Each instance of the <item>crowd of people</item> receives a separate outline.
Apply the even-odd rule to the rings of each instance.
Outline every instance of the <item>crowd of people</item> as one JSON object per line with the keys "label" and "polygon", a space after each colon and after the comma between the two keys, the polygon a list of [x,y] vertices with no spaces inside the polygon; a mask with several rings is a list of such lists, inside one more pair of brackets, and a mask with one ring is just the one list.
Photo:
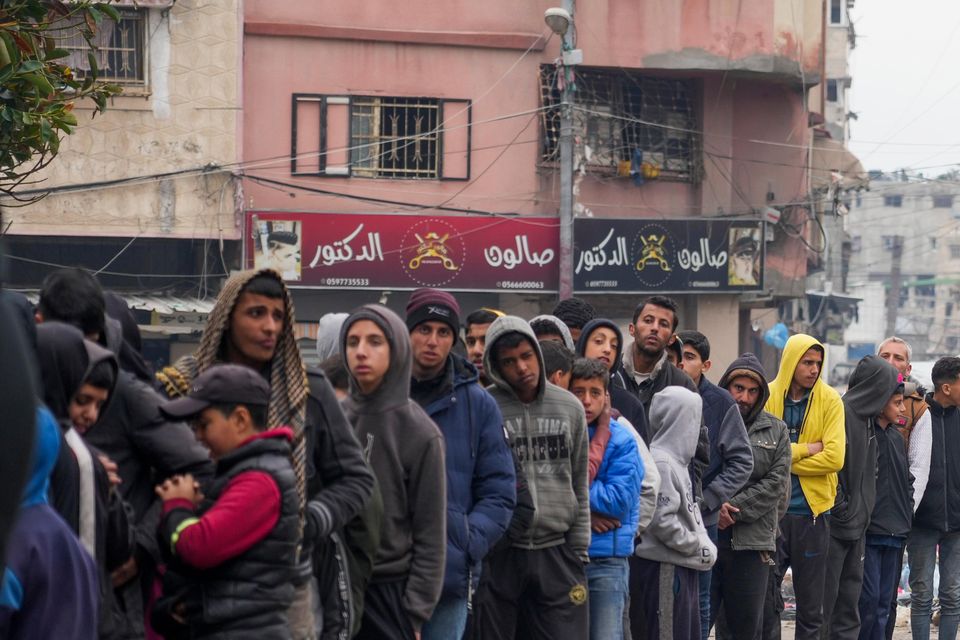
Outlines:
{"label": "crowd of people", "polygon": [[5,476],[27,475],[11,522],[0,518],[0,638],[289,638],[434,640],[540,638],[686,640],[780,638],[782,581],[789,568],[796,597],[796,638],[891,638],[904,551],[909,559],[913,637],[929,639],[935,567],[939,564],[940,638],[954,639],[960,615],[960,436],[960,357],[938,360],[929,393],[910,378],[910,345],[894,336],[858,363],[843,397],[822,379],[825,347],[808,334],[790,336],[772,377],[753,353],[741,354],[712,383],[709,336],[683,327],[676,301],[656,294],[636,304],[627,336],[583,300],[572,298],[530,321],[485,307],[463,315],[454,294],[430,287],[410,293],[403,317],[378,303],[321,319],[317,344],[320,367],[305,367],[295,338],[293,301],[278,272],[267,269],[239,272],[225,282],[195,352],[156,372],[144,361],[135,319],[120,297],[104,291],[90,273],[67,268],[48,275],[35,307],[16,292],[0,296],[0,320],[19,319],[6,333],[28,361],[19,373],[36,392],[29,415],[10,410],[32,451]]}

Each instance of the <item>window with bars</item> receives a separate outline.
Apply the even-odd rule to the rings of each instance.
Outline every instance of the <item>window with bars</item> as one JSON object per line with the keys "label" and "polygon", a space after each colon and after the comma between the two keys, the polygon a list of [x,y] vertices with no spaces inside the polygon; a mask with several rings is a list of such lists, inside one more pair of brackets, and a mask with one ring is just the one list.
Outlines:
{"label": "window with bars", "polygon": [[78,33],[68,35],[57,45],[70,52],[66,64],[73,69],[77,77],[83,78],[91,71],[89,56],[93,54],[98,70],[98,79],[127,86],[146,86],[146,31],[147,9],[116,7],[120,17],[120,21],[115,21],[105,16],[93,40],[94,48]]}
{"label": "window with bars", "polygon": [[471,101],[418,97],[338,96],[319,94],[293,94],[292,110],[291,171],[294,175],[304,175],[407,179],[443,179],[464,180],[470,177]]}
{"label": "window with bars", "polygon": [[[587,167],[595,171],[617,172],[622,164],[634,161],[647,162],[659,168],[661,179],[695,182],[702,177],[701,135],[696,113],[698,91],[694,81],[648,76],[626,70],[579,67],[576,73],[575,109],[573,113],[575,134],[583,143]],[[541,105],[547,107],[542,114],[540,164],[558,163],[561,95],[555,66],[545,65],[540,68]]]}
{"label": "window with bars", "polygon": [[952,195],[933,195],[933,204],[934,208],[944,208],[951,209],[953,208],[954,196]]}
{"label": "window with bars", "polygon": [[439,176],[438,132],[440,100],[421,98],[353,98],[351,105],[351,166],[353,175],[369,177],[404,178],[435,178]]}

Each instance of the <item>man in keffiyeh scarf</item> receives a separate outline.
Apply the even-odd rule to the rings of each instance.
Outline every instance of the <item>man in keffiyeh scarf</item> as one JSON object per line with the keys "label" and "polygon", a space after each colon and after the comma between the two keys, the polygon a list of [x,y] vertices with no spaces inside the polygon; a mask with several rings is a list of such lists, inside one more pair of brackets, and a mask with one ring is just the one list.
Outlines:
{"label": "man in keffiyeh scarf", "polygon": [[289,613],[293,640],[315,637],[308,585],[311,574],[310,556],[314,543],[325,539],[356,516],[369,498],[373,489],[373,477],[363,458],[359,443],[325,379],[307,374],[295,340],[293,301],[278,272],[268,269],[238,272],[226,282],[208,319],[198,350],[157,373],[157,380],[170,398],[187,394],[193,378],[217,362],[241,364],[259,370],[272,386],[267,420],[271,428],[287,426],[294,431],[293,460],[304,519],[304,549],[301,555],[302,581]]}

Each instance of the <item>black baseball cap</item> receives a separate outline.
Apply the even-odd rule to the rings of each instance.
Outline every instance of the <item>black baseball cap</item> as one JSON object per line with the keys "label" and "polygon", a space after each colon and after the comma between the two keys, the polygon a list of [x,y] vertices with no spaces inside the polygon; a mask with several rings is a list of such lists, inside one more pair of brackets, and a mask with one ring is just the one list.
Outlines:
{"label": "black baseball cap", "polygon": [[166,417],[177,420],[184,420],[196,416],[212,405],[229,404],[268,406],[270,398],[270,386],[260,374],[249,367],[231,364],[219,364],[209,368],[193,381],[188,395],[163,403],[159,408]]}

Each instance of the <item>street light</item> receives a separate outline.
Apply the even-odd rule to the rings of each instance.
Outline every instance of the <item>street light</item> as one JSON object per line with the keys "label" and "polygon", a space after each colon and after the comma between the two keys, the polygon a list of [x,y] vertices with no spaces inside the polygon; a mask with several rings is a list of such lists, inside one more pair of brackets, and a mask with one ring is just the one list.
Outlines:
{"label": "street light", "polygon": [[564,75],[561,92],[559,145],[560,157],[560,199],[559,216],[560,220],[559,255],[559,299],[565,299],[573,296],[573,133],[572,106],[575,87],[573,75],[573,67],[582,62],[582,52],[575,48],[574,37],[573,0],[563,0],[563,8],[556,7],[547,9],[544,15],[545,24],[556,34],[562,37],[560,64]]}
{"label": "street light", "polygon": [[569,27],[572,22],[572,18],[570,14],[566,9],[554,7],[546,10],[544,16],[545,23],[555,34],[561,37],[565,35]]}

